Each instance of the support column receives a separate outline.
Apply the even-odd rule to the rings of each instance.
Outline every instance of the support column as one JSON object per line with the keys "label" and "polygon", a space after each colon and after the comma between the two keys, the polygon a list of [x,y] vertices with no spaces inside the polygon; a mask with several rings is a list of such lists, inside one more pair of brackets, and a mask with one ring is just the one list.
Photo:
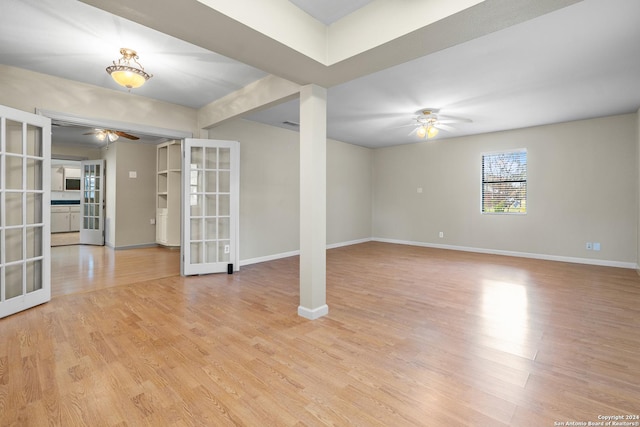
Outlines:
{"label": "support column", "polygon": [[328,314],[328,307],[326,303],[326,93],[326,89],[316,85],[308,85],[301,88],[300,95],[300,304],[297,311],[300,316],[313,320]]}

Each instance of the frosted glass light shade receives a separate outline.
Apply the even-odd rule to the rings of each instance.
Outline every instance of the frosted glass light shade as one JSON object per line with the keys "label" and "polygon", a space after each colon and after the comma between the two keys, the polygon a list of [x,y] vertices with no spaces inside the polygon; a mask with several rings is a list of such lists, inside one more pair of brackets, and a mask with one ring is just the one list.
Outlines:
{"label": "frosted glass light shade", "polygon": [[147,78],[136,71],[140,71],[129,67],[121,67],[125,69],[113,71],[110,73],[112,78],[120,85],[126,87],[130,89],[137,88],[141,86],[146,82]]}

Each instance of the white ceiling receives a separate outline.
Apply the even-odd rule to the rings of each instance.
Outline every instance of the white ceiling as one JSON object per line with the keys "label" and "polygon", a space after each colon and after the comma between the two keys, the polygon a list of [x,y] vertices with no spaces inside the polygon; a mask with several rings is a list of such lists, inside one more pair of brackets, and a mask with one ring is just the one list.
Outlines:
{"label": "white ceiling", "polygon": [[326,25],[329,25],[337,21],[355,11],[372,2],[372,0],[288,0],[292,3],[319,21]]}
{"label": "white ceiling", "polygon": [[[370,74],[336,81],[328,90],[328,137],[364,146],[375,147],[417,142],[416,136],[408,136],[413,112],[424,107],[440,108],[442,114],[467,118],[474,122],[457,125],[452,132],[441,132],[438,138],[443,138],[632,112],[640,109],[640,2],[636,0],[584,0],[544,15]],[[95,8],[75,0],[1,0],[0,5],[0,63],[122,91],[103,70],[117,57],[120,46],[136,49],[144,66],[154,77],[135,93],[197,109],[274,71],[256,62],[250,66]],[[327,24],[370,1],[289,0]],[[283,121],[299,122],[297,100],[247,116],[249,119],[284,127]],[[228,40],[229,45],[251,44],[251,40]],[[233,57],[237,48],[226,53]],[[151,18],[140,15],[140,22]]]}

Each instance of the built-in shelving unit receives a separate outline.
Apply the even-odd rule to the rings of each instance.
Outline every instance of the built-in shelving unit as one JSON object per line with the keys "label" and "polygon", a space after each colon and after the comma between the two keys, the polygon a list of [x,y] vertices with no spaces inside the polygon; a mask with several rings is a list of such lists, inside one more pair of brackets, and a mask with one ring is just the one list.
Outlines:
{"label": "built-in shelving unit", "polygon": [[180,203],[181,181],[181,141],[172,141],[158,145],[157,149],[156,212],[156,243],[167,246],[180,246]]}

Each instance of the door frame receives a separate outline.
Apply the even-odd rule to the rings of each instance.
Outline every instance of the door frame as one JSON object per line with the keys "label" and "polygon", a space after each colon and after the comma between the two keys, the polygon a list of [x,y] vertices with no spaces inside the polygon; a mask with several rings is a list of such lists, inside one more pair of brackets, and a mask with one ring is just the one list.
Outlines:
{"label": "door frame", "polygon": [[[130,133],[136,133],[156,137],[181,140],[192,137],[192,133],[179,130],[157,127],[113,120],[102,118],[80,116],[68,113],[44,109],[35,108],[36,114],[50,118],[53,123],[57,123],[65,125],[113,129],[114,128]],[[79,158],[71,159],[72,160],[89,160],[85,158]],[[105,209],[107,204],[105,192]],[[104,220],[108,220],[105,210],[105,217]],[[106,169],[105,171],[105,181],[106,179]],[[105,233],[105,242],[107,237]],[[112,247],[109,243],[107,246]]]}
{"label": "door frame", "polygon": [[57,123],[76,126],[94,127],[101,128],[116,128],[125,132],[138,133],[156,137],[164,137],[170,139],[176,139],[180,140],[186,138],[190,138],[194,135],[190,132],[138,124],[129,122],[124,122],[100,118],[84,117],[66,113],[42,109],[36,109],[36,114],[42,115],[51,119],[53,123]]}

